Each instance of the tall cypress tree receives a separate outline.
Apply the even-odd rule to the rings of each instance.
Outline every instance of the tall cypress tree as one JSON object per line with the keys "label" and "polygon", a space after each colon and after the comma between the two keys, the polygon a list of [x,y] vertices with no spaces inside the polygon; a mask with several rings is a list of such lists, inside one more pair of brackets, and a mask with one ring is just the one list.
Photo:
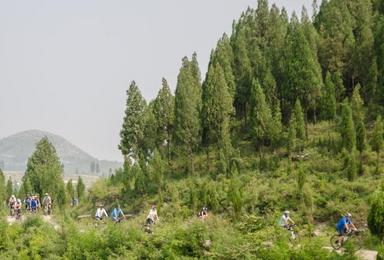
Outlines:
{"label": "tall cypress tree", "polygon": [[170,163],[171,153],[171,148],[172,136],[174,125],[174,110],[175,104],[174,97],[172,94],[166,79],[162,78],[162,87],[159,92],[154,102],[154,110],[153,110],[156,121],[157,143],[157,147],[160,148],[165,141],[167,147],[166,152],[168,160]]}
{"label": "tall cypress tree", "polygon": [[323,98],[323,104],[322,110],[323,118],[327,120],[332,120],[336,117],[337,107],[336,98],[335,87],[331,77],[331,75],[328,71],[326,74],[324,91]]}
{"label": "tall cypress tree", "polygon": [[83,199],[85,194],[85,185],[81,177],[82,176],[79,176],[77,182],[76,188],[77,196],[79,200],[79,201]]}
{"label": "tall cypress tree", "polygon": [[302,107],[299,99],[297,99],[295,103],[294,109],[293,111],[295,120],[296,130],[296,134],[297,138],[302,139],[302,140],[306,139],[306,132],[304,115]]}
{"label": "tall cypress tree", "polygon": [[290,106],[293,107],[295,100],[299,98],[303,107],[304,115],[307,116],[309,110],[313,111],[314,119],[316,119],[316,115],[318,104],[318,100],[320,96],[323,83],[321,73],[321,67],[317,60],[317,56],[307,40],[302,27],[299,23],[295,14],[293,14],[292,17],[286,40],[286,47],[284,53],[284,59],[285,63],[284,70],[284,75],[283,96],[290,102]]}
{"label": "tall cypress tree", "polygon": [[[356,127],[356,146],[357,150],[361,153],[365,150],[366,142],[366,131],[364,121],[364,117],[363,105],[364,105],[363,101],[360,96],[360,85],[357,85],[354,90],[353,93],[351,100],[351,106],[353,117],[354,123]],[[362,164],[362,158],[360,155],[361,162]]]}
{"label": "tall cypress tree", "polygon": [[376,167],[376,173],[379,173],[379,162],[380,154],[383,144],[383,137],[384,131],[383,122],[381,116],[379,115],[376,120],[375,125],[373,131],[372,138],[371,142],[372,150],[376,152],[377,156]]}
{"label": "tall cypress tree", "polygon": [[128,90],[127,91],[127,97],[125,115],[123,120],[123,124],[120,133],[121,140],[119,146],[118,146],[122,153],[124,157],[125,161],[127,161],[128,157],[133,156],[139,158],[142,146],[142,142],[144,137],[144,115],[146,106],[146,102],[142,96],[138,87],[134,81],[132,81]]}
{"label": "tall cypress tree", "polygon": [[356,135],[351,108],[347,99],[346,98],[342,105],[341,114],[341,120],[339,128],[339,131],[341,136],[342,144],[341,142],[342,148],[346,149],[351,152],[356,146]]}
{"label": "tall cypress tree", "polygon": [[272,112],[266,101],[264,93],[258,81],[254,80],[252,85],[251,100],[251,131],[254,137],[254,140],[257,146],[259,147],[270,144],[271,141],[270,134],[273,124]]}
{"label": "tall cypress tree", "polygon": [[27,165],[27,169],[23,178],[23,182],[29,181],[32,187],[32,190],[37,193],[42,197],[45,192],[49,193],[54,201],[59,205],[62,206],[64,205],[66,200],[64,183],[63,178],[63,170],[61,166],[61,163],[57,154],[55,148],[49,141],[47,137],[43,137],[37,144],[34,152],[28,160]]}
{"label": "tall cypress tree", "polygon": [[190,167],[190,171],[194,173],[194,154],[201,139],[201,126],[200,122],[201,104],[201,88],[197,81],[198,74],[196,71],[196,63],[190,62],[187,57],[184,57],[182,61],[182,66],[178,76],[175,97],[175,117],[174,136],[175,142],[181,150],[183,152],[187,153],[189,157]]}
{"label": "tall cypress tree", "polygon": [[218,149],[224,152],[224,155],[227,160],[231,149],[230,130],[229,124],[231,115],[233,114],[232,99],[229,93],[228,85],[226,83],[224,72],[219,64],[211,64],[208,70],[207,77],[203,85],[202,99],[203,103],[202,112],[203,134],[204,140],[207,144],[213,144],[217,145]]}

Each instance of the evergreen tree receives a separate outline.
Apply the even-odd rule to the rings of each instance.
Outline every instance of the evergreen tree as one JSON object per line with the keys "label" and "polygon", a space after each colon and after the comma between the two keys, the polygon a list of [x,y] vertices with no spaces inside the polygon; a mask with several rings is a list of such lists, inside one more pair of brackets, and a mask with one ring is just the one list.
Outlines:
{"label": "evergreen tree", "polygon": [[161,145],[157,143],[158,139],[157,130],[157,119],[155,115],[155,101],[151,101],[145,109],[143,116],[144,125],[143,132],[143,137],[140,150],[141,150],[141,155],[146,159],[150,156],[152,152],[156,149],[158,144],[159,146]]}
{"label": "evergreen tree", "polygon": [[286,41],[286,46],[283,58],[285,62],[283,87],[284,91],[282,96],[289,101],[291,109],[298,98],[303,106],[304,115],[307,116],[309,110],[313,111],[314,120],[316,120],[317,107],[318,100],[321,94],[322,85],[323,85],[320,65],[317,60],[317,55],[306,38],[302,27],[297,20],[297,16],[293,13]]}
{"label": "evergreen tree", "polygon": [[186,56],[183,60],[181,68],[178,77],[175,98],[175,119],[174,136],[175,142],[181,150],[181,151],[189,155],[190,171],[194,173],[194,154],[201,139],[201,127],[200,123],[201,103],[201,87],[198,83],[196,68],[196,64],[193,66]]}
{"label": "evergreen tree", "polygon": [[[249,106],[249,99],[251,90],[250,86],[252,85],[252,71],[251,62],[248,56],[247,45],[245,30],[239,28],[234,35],[233,44],[232,43],[234,54],[234,72],[236,80],[236,85],[235,106],[235,110],[237,114],[238,118],[243,119],[246,126],[247,121]],[[240,27],[239,25],[236,27]]]}
{"label": "evergreen tree", "polygon": [[336,98],[336,93],[334,84],[332,80],[331,74],[328,71],[326,74],[324,91],[323,100],[323,106],[322,108],[323,118],[327,120],[333,120],[336,116],[337,107]]}
{"label": "evergreen tree", "polygon": [[358,168],[357,169],[356,156],[355,148],[354,147],[352,151],[348,151],[345,149],[344,148],[342,152],[343,162],[343,168],[345,176],[347,177],[349,181],[353,181],[356,177]]}
{"label": "evergreen tree", "polygon": [[232,101],[224,75],[224,71],[219,64],[211,64],[208,70],[207,77],[203,85],[202,100],[203,104],[202,109],[203,137],[206,144],[216,144],[218,149],[224,151],[225,158],[229,159],[228,157],[232,146],[230,138],[230,124],[229,126],[231,115],[233,114]]}
{"label": "evergreen tree", "polygon": [[120,142],[119,147],[124,157],[125,161],[127,161],[129,156],[133,156],[137,159],[140,155],[144,136],[144,114],[146,106],[145,100],[142,96],[138,87],[133,80],[127,92],[127,98],[125,114],[121,131],[120,132],[121,141]]}
{"label": "evergreen tree", "polygon": [[155,100],[154,105],[153,111],[156,122],[156,131],[157,139],[156,143],[158,148],[166,142],[166,151],[168,162],[170,162],[171,156],[171,148],[172,136],[174,125],[174,116],[175,114],[174,109],[175,105],[174,96],[173,96],[166,80],[163,77],[162,82],[162,87],[159,92]]}
{"label": "evergreen tree", "polygon": [[293,113],[294,113],[295,122],[296,128],[296,137],[302,140],[306,139],[306,134],[305,121],[303,111],[301,105],[300,100],[296,100]]}
{"label": "evergreen tree", "polygon": [[65,190],[63,178],[63,170],[54,146],[50,143],[47,137],[43,137],[37,144],[34,152],[28,160],[27,165],[27,169],[23,178],[23,182],[30,182],[33,191],[37,193],[42,197],[45,192],[49,193],[53,200],[60,206],[64,205],[65,201]]}
{"label": "evergreen tree", "polygon": [[368,217],[368,223],[369,229],[373,235],[377,236],[382,242],[384,238],[384,202],[383,197],[384,199],[384,191],[382,188],[380,189],[374,193],[370,200],[370,209]]}
{"label": "evergreen tree", "polygon": [[295,116],[293,113],[289,124],[287,142],[287,149],[289,158],[291,161],[292,154],[295,150],[296,144],[296,121]]}
{"label": "evergreen tree", "polygon": [[66,186],[66,190],[68,197],[70,200],[74,198],[75,198],[75,191],[72,180],[71,178],[67,183]]}
{"label": "evergreen tree", "polygon": [[258,81],[254,80],[252,85],[251,102],[252,106],[251,115],[251,131],[254,137],[254,140],[259,149],[261,146],[270,144],[271,139],[270,136],[270,131],[273,127],[273,123],[272,112],[270,108],[266,102],[264,93]]}
{"label": "evergreen tree", "polygon": [[363,158],[362,154],[366,147],[366,130],[364,122],[364,117],[363,105],[364,105],[363,101],[360,96],[360,86],[359,84],[355,87],[351,100],[351,106],[353,117],[354,123],[356,127],[356,147],[357,149],[360,153],[360,164],[359,166],[360,170],[359,171],[361,175],[363,172]]}
{"label": "evergreen tree", "polygon": [[218,63],[223,70],[226,83],[228,90],[228,92],[233,100],[236,92],[236,87],[235,78],[233,70],[233,66],[234,58],[232,47],[230,44],[230,40],[226,34],[224,34],[217,44],[216,49],[212,53],[210,63],[214,64]]}
{"label": "evergreen tree", "polygon": [[341,134],[342,144],[341,142],[342,147],[346,149],[351,152],[356,146],[356,136],[355,127],[354,125],[352,113],[348,100],[345,100],[342,105],[341,116],[341,120],[339,128],[340,136]]}
{"label": "evergreen tree", "polygon": [[372,140],[371,142],[372,150],[376,152],[377,156],[376,167],[376,172],[378,175],[379,171],[379,164],[380,152],[382,148],[383,142],[383,136],[384,132],[382,119],[380,115],[379,115],[376,120],[372,135]]}
{"label": "evergreen tree", "polygon": [[84,198],[85,192],[85,186],[83,181],[81,177],[79,175],[77,182],[76,190],[78,199],[79,199],[79,201]]}

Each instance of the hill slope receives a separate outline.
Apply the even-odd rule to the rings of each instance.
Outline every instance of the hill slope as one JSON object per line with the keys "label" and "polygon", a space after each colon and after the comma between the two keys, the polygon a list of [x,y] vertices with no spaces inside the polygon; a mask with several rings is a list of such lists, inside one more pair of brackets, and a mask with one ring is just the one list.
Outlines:
{"label": "hill slope", "polygon": [[26,169],[26,165],[28,158],[33,152],[38,141],[45,136],[50,140],[55,147],[62,163],[64,164],[65,173],[76,173],[97,174],[95,173],[91,173],[90,166],[92,162],[98,162],[100,166],[100,174],[106,174],[109,172],[109,168],[115,169],[121,166],[120,162],[101,161],[82,150],[62,137],[51,133],[38,130],[28,130],[13,135],[0,140],[0,163],[2,168],[7,171],[23,171]]}

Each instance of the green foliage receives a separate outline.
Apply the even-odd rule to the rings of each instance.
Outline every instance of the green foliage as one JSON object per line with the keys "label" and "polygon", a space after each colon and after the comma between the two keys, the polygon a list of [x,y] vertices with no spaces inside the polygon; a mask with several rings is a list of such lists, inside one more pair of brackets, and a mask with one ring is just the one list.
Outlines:
{"label": "green foliage", "polygon": [[232,103],[233,103],[225,77],[224,71],[219,64],[211,64],[208,70],[206,81],[204,82],[202,90],[202,114],[203,134],[204,142],[208,145],[212,144],[216,145],[219,150],[223,151],[225,158],[229,158],[232,146],[230,136],[230,120],[233,113]]}
{"label": "green foliage", "polygon": [[144,98],[143,98],[139,89],[135,82],[136,81],[132,81],[128,90],[127,91],[127,97],[125,115],[123,122],[122,128],[120,132],[121,142],[120,140],[119,148],[124,156],[126,161],[129,155],[136,157],[137,159],[141,152],[141,145],[143,141],[144,135],[144,114],[146,106],[146,102]]}
{"label": "green foliage", "polygon": [[296,130],[296,137],[302,140],[307,138],[306,137],[305,123],[303,111],[301,105],[300,100],[296,100],[296,101],[293,112],[293,116],[294,120],[292,118],[291,122],[294,122]]}
{"label": "green foliage", "polygon": [[72,180],[71,178],[67,183],[66,185],[66,189],[67,195],[69,199],[70,202],[72,198],[75,198],[75,191]]}
{"label": "green foliage", "polygon": [[13,195],[13,183],[11,178],[9,178],[6,185],[6,199],[8,199],[12,196],[10,195]]}
{"label": "green foliage", "polygon": [[342,147],[348,150],[348,151],[352,151],[356,146],[356,134],[354,122],[353,120],[351,108],[348,101],[346,100],[345,100],[342,105],[341,115],[341,119],[339,127],[339,131],[342,139]]}
{"label": "green foliage", "polygon": [[381,188],[373,194],[370,201],[371,206],[368,217],[368,225],[371,232],[382,240],[384,239],[384,192]]}
{"label": "green foliage", "polygon": [[195,54],[190,62],[187,57],[184,57],[182,61],[182,66],[178,76],[175,97],[175,105],[174,138],[175,142],[181,150],[181,151],[189,155],[190,166],[189,170],[194,173],[194,166],[193,155],[199,144],[201,136],[201,126],[200,122],[201,104],[201,87],[198,69]]}
{"label": "green foliage", "polygon": [[37,143],[36,148],[34,152],[28,160],[26,172],[23,178],[23,182],[25,183],[29,181],[32,187],[32,191],[38,193],[41,198],[45,192],[49,193],[52,198],[54,202],[61,206],[65,204],[66,199],[64,183],[63,178],[63,170],[54,146],[52,145],[46,137],[44,137]]}
{"label": "green foliage", "polygon": [[3,172],[0,168],[0,203],[2,203],[8,199],[6,196],[7,194],[7,192],[5,184],[5,177]]}
{"label": "green foliage", "polygon": [[336,95],[335,85],[334,84],[330,72],[327,72],[326,75],[324,85],[324,92],[322,104],[322,110],[323,118],[328,120],[332,120],[335,119],[337,110]]}
{"label": "green foliage", "polygon": [[77,182],[76,188],[77,196],[78,199],[81,200],[84,198],[85,192],[85,186],[83,181],[81,177],[82,176],[79,176]]}

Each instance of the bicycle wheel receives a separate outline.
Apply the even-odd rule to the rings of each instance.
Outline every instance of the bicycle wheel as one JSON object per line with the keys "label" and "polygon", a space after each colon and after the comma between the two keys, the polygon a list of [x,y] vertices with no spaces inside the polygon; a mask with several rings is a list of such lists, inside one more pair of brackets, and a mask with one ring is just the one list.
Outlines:
{"label": "bicycle wheel", "polygon": [[355,252],[361,249],[363,245],[363,241],[361,237],[358,235],[353,235],[349,237],[348,238],[346,242],[345,240],[343,247],[347,248],[349,247],[351,251]]}
{"label": "bicycle wheel", "polygon": [[341,248],[341,243],[339,243],[339,235],[336,234],[332,236],[330,240],[330,243],[333,249],[338,250]]}

